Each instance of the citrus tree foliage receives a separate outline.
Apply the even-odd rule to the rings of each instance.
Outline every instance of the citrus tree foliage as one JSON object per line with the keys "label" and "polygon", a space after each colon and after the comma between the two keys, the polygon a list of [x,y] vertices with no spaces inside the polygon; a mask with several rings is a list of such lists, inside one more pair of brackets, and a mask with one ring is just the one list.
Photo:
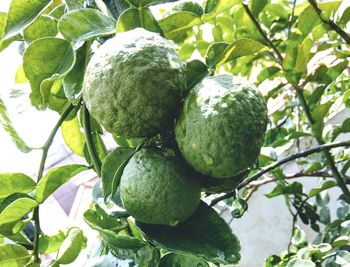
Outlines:
{"label": "citrus tree foliage", "polygon": [[[124,263],[133,266],[208,266],[208,262],[221,265],[240,262],[240,244],[228,226],[212,206],[221,202],[229,207],[233,218],[240,219],[249,206],[249,198],[262,184],[275,183],[274,189],[265,195],[269,198],[283,196],[292,215],[293,228],[289,245],[281,254],[268,257],[264,266],[342,266],[350,261],[349,243],[350,225],[349,207],[350,199],[348,170],[350,166],[350,158],[346,148],[350,145],[350,141],[337,142],[337,139],[350,131],[350,118],[336,124],[326,124],[327,120],[350,106],[349,70],[350,34],[345,30],[350,19],[350,6],[342,0],[321,1],[311,0],[296,1],[278,0],[206,0],[201,4],[189,2],[176,4],[168,13],[159,5],[168,1],[146,0],[44,0],[12,0],[8,13],[0,13],[0,52],[14,42],[19,45],[23,60],[16,73],[16,83],[29,83],[31,92],[29,102],[39,110],[51,109],[59,113],[60,118],[42,148],[42,158],[37,177],[30,177],[23,173],[0,173],[0,266],[39,266],[42,254],[57,253],[51,267],[73,263],[85,247],[88,240],[79,228],[74,227],[50,237],[41,231],[39,221],[51,219],[39,216],[39,207],[53,192],[80,172],[93,168],[100,178],[93,191],[93,203],[84,215],[85,222],[100,235],[95,251],[89,255],[89,266],[119,266]],[[175,227],[151,225],[134,221],[122,207],[118,187],[124,168],[132,156],[143,147],[169,145],[169,136],[156,136],[151,138],[129,139],[114,135],[116,149],[107,153],[102,136],[103,128],[89,115],[81,95],[85,69],[96,46],[102,44],[118,32],[124,32],[139,27],[156,33],[178,44],[178,54],[186,63],[187,93],[206,76],[225,72],[240,76],[263,88],[265,100],[269,103],[279,103],[278,107],[270,111],[270,122],[265,137],[264,149],[256,163],[233,180],[227,179],[214,183],[201,178],[205,193],[197,210],[189,219]],[[44,171],[47,154],[54,137],[59,129],[71,151],[87,160],[85,165],[73,164]],[[0,123],[20,150],[25,153],[32,150],[16,132],[8,115],[5,102],[0,99]],[[341,193],[337,199],[339,203],[335,219],[330,214],[328,189],[339,188]],[[320,185],[308,191],[296,178],[304,176],[317,178]],[[310,241],[296,222],[305,224],[318,234],[316,240]],[[302,171],[292,174],[284,173],[283,164],[295,161]],[[25,229],[34,224],[34,239],[29,239],[25,233]],[[304,143],[311,143],[315,146],[306,150],[302,148]],[[161,15],[154,16],[151,10],[161,11]],[[277,157],[275,151],[283,151],[282,156]],[[211,203],[206,197],[213,194]]]}

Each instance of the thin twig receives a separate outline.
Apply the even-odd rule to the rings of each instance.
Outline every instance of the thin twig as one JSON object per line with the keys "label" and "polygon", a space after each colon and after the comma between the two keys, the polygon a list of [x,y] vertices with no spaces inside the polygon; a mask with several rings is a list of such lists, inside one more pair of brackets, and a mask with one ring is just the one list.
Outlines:
{"label": "thin twig", "polygon": [[242,4],[244,9],[252,21],[263,38],[271,49],[273,50],[277,57],[278,62],[282,65],[283,59],[282,55],[281,54],[277,48],[268,37],[261,27],[259,22],[258,21],[254,16],[248,6],[249,5],[243,4]]}
{"label": "thin twig", "polygon": [[[63,122],[68,116],[74,108],[74,107],[71,103],[63,112],[60,117],[50,134],[46,142],[43,147],[43,151],[41,159],[38,173],[37,178],[37,182],[39,182],[43,175],[45,164],[47,157],[49,149],[58,130]],[[41,232],[40,228],[39,207],[39,206],[34,209],[33,213],[34,227],[34,249],[33,247],[34,261],[36,262],[40,262],[39,253],[39,244],[40,232]]]}
{"label": "thin twig", "polygon": [[340,28],[334,21],[327,19],[325,19],[322,15],[322,11],[318,6],[316,1],[314,0],[308,0],[308,1],[315,11],[321,20],[323,22],[326,24],[334,31],[349,45],[350,45],[350,35]]}
{"label": "thin twig", "polygon": [[266,173],[270,172],[271,171],[284,164],[299,158],[306,157],[314,153],[320,152],[327,151],[333,148],[340,147],[346,147],[350,146],[350,141],[345,141],[341,142],[335,142],[316,146],[308,150],[302,151],[304,152],[295,153],[287,157],[275,162],[272,164],[264,168],[255,174],[247,178],[240,183],[234,191],[225,194],[221,196],[216,198],[211,202],[211,206],[215,205],[216,204],[220,201],[228,198],[234,195],[236,189],[241,189],[251,183],[251,182],[256,180]]}
{"label": "thin twig", "polygon": [[288,28],[288,39],[289,39],[291,31],[291,29],[294,17],[296,2],[296,0],[294,0],[293,3],[292,12],[290,16]]}

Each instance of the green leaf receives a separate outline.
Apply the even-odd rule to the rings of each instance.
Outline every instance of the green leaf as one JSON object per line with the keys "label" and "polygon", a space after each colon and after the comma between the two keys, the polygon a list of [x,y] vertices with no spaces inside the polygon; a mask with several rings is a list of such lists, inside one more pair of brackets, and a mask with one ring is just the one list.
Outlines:
{"label": "green leaf", "polygon": [[349,244],[350,240],[349,236],[340,236],[336,238],[332,243],[332,247],[335,248],[339,248],[348,244]]}
{"label": "green leaf", "polygon": [[320,222],[324,224],[329,224],[330,222],[330,211],[328,207],[322,207],[320,210],[319,214],[320,218]]}
{"label": "green leaf", "polygon": [[4,33],[4,39],[7,39],[19,33],[20,32],[37,18],[40,14],[53,0],[33,0],[29,1],[25,0],[12,0],[11,3],[8,14],[5,28]]}
{"label": "green leaf", "polygon": [[86,61],[88,56],[87,51],[88,53],[89,46],[85,43],[84,45],[79,48],[76,52],[76,60],[74,65],[72,69],[63,79],[63,87],[65,95],[69,100],[73,101],[78,99],[81,94],[83,80],[84,78]]}
{"label": "green leaf", "polygon": [[209,267],[209,264],[201,259],[197,257],[189,255],[185,255],[172,253],[167,253],[169,254],[164,255],[161,259],[159,267],[165,267],[184,266],[192,266]]}
{"label": "green leaf", "polygon": [[202,202],[195,213],[185,222],[175,227],[156,225],[151,225],[137,222],[136,225],[150,242],[172,252],[188,255],[188,254],[195,255],[209,261],[219,264],[226,264],[239,262],[240,256],[240,247],[239,242],[232,232],[230,228],[220,216],[213,209],[203,202]]}
{"label": "green leaf", "polygon": [[350,21],[350,7],[347,7],[342,14],[339,20],[340,25],[341,24],[345,24],[344,25],[349,21]]}
{"label": "green leaf", "polygon": [[25,75],[23,68],[23,67],[22,63],[18,68],[16,72],[16,76],[15,81],[17,83],[24,83],[28,82],[28,80]]}
{"label": "green leaf", "polygon": [[311,189],[309,193],[308,192],[308,197],[310,198],[315,196],[321,192],[328,189],[336,186],[337,185],[335,181],[331,180],[328,180],[323,183],[322,184],[320,187]]}
{"label": "green leaf", "polygon": [[28,176],[24,174],[20,173],[4,173],[0,174],[0,200],[14,193],[28,193],[34,190],[36,183]]}
{"label": "green leaf", "polygon": [[245,212],[248,208],[248,204],[247,203],[244,199],[239,198],[235,198],[237,199],[234,199],[232,204],[231,207],[232,209],[231,214],[233,218],[241,218]]}
{"label": "green leaf", "polygon": [[178,52],[179,56],[182,60],[186,60],[189,59],[195,50],[195,46],[193,44],[185,43],[186,44],[182,45]]}
{"label": "green leaf", "polygon": [[[24,71],[31,84],[31,100],[33,105],[40,109],[45,108],[49,100],[49,99],[52,82],[66,75],[70,71],[74,64],[75,60],[75,54],[71,45],[68,41],[61,39],[49,37],[35,40],[26,50],[23,56],[23,65]],[[51,83],[51,86],[47,85]]]}
{"label": "green leaf", "polygon": [[45,15],[41,15],[30,25],[24,30],[23,35],[25,41],[29,42],[29,43],[37,39],[47,37],[55,37],[58,32],[57,26],[57,22],[52,18],[49,16]]}
{"label": "green leaf", "polygon": [[186,64],[186,82],[187,86],[186,89],[186,93],[188,93],[191,88],[192,88],[199,82],[208,74],[208,70],[205,64],[199,60],[192,60]]}
{"label": "green leaf", "polygon": [[111,35],[115,33],[115,29],[116,21],[111,17],[107,16],[100,12],[94,9],[88,8],[71,11],[62,16],[59,20],[58,27],[60,32],[67,40],[76,42],[94,39],[98,37],[106,36]]}
{"label": "green leaf", "polygon": [[143,241],[135,237],[131,237],[124,234],[119,235],[118,232],[128,227],[126,220],[118,220],[108,215],[100,209],[97,211],[90,209],[84,213],[84,219],[89,226],[99,232],[103,240],[113,251],[119,258],[124,259],[132,259],[137,262],[137,266],[145,266],[157,267],[159,260],[159,254],[158,250],[153,248],[148,245]]}
{"label": "green leaf", "polygon": [[55,235],[51,236],[43,235],[40,236],[39,247],[39,253],[46,254],[52,253],[58,251],[66,237],[64,233],[61,231],[59,231],[59,233]]}
{"label": "green leaf", "polygon": [[0,123],[3,128],[6,132],[9,135],[16,146],[21,152],[26,153],[30,152],[32,150],[24,141],[19,135],[15,129],[12,124],[12,122],[9,117],[7,111],[4,101],[0,98]]}
{"label": "green leaf", "polygon": [[0,266],[7,267],[21,267],[25,266],[28,262],[30,260],[31,256],[26,249],[22,246],[14,244],[0,244]]}
{"label": "green leaf", "polygon": [[321,21],[317,14],[314,10],[312,6],[307,6],[299,16],[298,25],[298,27],[303,34],[306,35],[311,32],[314,27],[321,23]]}
{"label": "green leaf", "polygon": [[274,78],[277,73],[281,70],[280,68],[275,66],[270,66],[272,67],[267,67],[262,70],[259,74],[257,78],[258,82],[261,83],[267,79],[271,79]]}
{"label": "green leaf", "polygon": [[60,247],[57,257],[56,262],[60,264],[69,264],[73,262],[78,256],[83,248],[87,247],[86,246],[87,239],[84,235],[82,230],[76,227],[73,227],[68,230],[66,237]]}
{"label": "green leaf", "polygon": [[125,0],[135,7],[138,8],[146,7],[152,4],[153,3],[159,2],[159,0]]}
{"label": "green leaf", "polygon": [[180,34],[188,30],[192,30],[194,26],[199,25],[203,23],[200,17],[199,17],[194,13],[185,11],[181,11],[172,14],[158,21],[159,24],[166,38],[170,39],[174,39],[175,38]]}
{"label": "green leaf", "polygon": [[316,266],[313,262],[309,260],[297,259],[292,259],[291,262],[290,260],[286,266],[287,267],[316,267]]}
{"label": "green leaf", "polygon": [[61,128],[62,135],[65,142],[68,147],[77,155],[82,157],[84,156],[85,138],[83,132],[81,131],[81,127],[77,116],[75,116],[69,120],[66,120],[62,123]]}
{"label": "green leaf", "polygon": [[311,114],[314,121],[314,122],[312,125],[312,131],[314,135],[318,137],[322,137],[323,130],[324,126],[324,118],[327,114],[329,110],[333,103],[330,101],[323,104],[319,105],[318,105],[312,110]]}
{"label": "green leaf", "polygon": [[[119,185],[120,179],[120,175],[116,176],[117,173],[122,174],[122,171],[126,165],[130,158],[135,152],[134,148],[122,147],[118,147],[107,155],[103,161],[101,171],[101,175],[103,190],[105,198],[109,196],[114,196],[116,189]],[[118,172],[119,169],[119,173]]]}
{"label": "green leaf", "polygon": [[1,212],[0,215],[0,224],[1,226],[18,221],[19,220],[24,216],[35,208],[39,204],[28,196],[26,197],[20,197],[16,199],[5,207]]}
{"label": "green leaf", "polygon": [[155,19],[152,13],[149,8],[138,9],[136,8],[130,8],[126,10],[119,16],[116,28],[117,33],[118,32],[123,32],[131,30],[135,28],[141,27],[149,31],[159,33],[163,35],[162,31],[158,23]]}
{"label": "green leaf", "polygon": [[44,202],[46,198],[56,191],[61,185],[69,181],[73,177],[87,168],[84,165],[74,164],[71,165],[67,165],[55,168],[50,170],[38,183],[35,192],[35,199],[40,203]]}
{"label": "green leaf", "polygon": [[205,13],[202,17],[203,20],[208,21],[212,19],[222,12],[228,9],[233,7],[236,4],[240,3],[242,1],[238,0],[207,0],[206,2],[205,9]]}
{"label": "green leaf", "polygon": [[205,59],[206,63],[206,65],[210,68],[215,67],[220,60],[226,49],[229,45],[229,43],[223,42],[218,42],[209,46],[208,50],[207,51]]}
{"label": "green leaf", "polygon": [[317,7],[318,6],[320,10],[324,11],[328,11],[333,12],[337,11],[337,10],[342,2],[342,0],[333,0],[329,1],[321,2],[317,3]]}
{"label": "green leaf", "polygon": [[302,72],[306,71],[306,67],[311,57],[311,49],[313,45],[314,41],[309,37],[306,37],[298,49],[298,52],[296,60],[295,71],[298,72]]}
{"label": "green leaf", "polygon": [[256,18],[265,7],[269,2],[269,0],[251,0],[251,11]]}
{"label": "green leaf", "polygon": [[303,185],[297,182],[293,182],[293,183],[287,185],[280,183],[271,191],[265,194],[266,196],[270,198],[284,194],[301,194],[303,191]]}
{"label": "green leaf", "polygon": [[217,65],[224,64],[236,58],[248,55],[249,55],[269,49],[264,45],[258,42],[251,39],[246,38],[242,38],[232,43],[225,49],[223,53],[220,57],[218,61]]}

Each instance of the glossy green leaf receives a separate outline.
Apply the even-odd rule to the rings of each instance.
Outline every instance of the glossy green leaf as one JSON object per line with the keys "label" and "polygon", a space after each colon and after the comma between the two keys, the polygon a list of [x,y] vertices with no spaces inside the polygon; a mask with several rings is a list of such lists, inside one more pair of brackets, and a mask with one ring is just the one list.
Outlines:
{"label": "glossy green leaf", "polygon": [[320,10],[325,11],[329,11],[333,12],[337,11],[337,10],[342,2],[342,0],[332,0],[330,1],[326,1],[317,3],[317,7],[318,6]]}
{"label": "glossy green leaf", "polygon": [[57,26],[57,22],[52,18],[46,15],[41,15],[30,25],[24,30],[23,35],[25,41],[29,42],[29,43],[37,39],[47,37],[55,37],[58,32]]}
{"label": "glossy green leaf", "polygon": [[115,29],[116,21],[111,17],[107,16],[100,12],[96,10],[88,8],[90,9],[80,9],[69,12],[62,16],[59,21],[58,27],[61,34],[68,40],[77,42],[92,39],[99,37],[111,35],[115,33]]}
{"label": "glossy green leaf", "polygon": [[79,48],[76,52],[76,60],[74,65],[70,72],[63,78],[63,87],[65,94],[65,95],[69,100],[73,101],[79,98],[81,94],[82,89],[82,85],[84,77],[86,61],[87,61],[88,51],[89,48],[86,43],[84,45]]}
{"label": "glossy green leaf", "polygon": [[336,238],[332,243],[332,247],[335,248],[344,246],[350,243],[350,237],[348,236],[340,236]]}
{"label": "glossy green leaf", "polygon": [[169,251],[182,254],[189,255],[187,254],[195,255],[209,261],[219,264],[226,264],[239,262],[240,256],[240,247],[239,242],[232,232],[230,228],[226,223],[213,209],[203,202],[202,202],[195,213],[185,222],[175,227],[155,225],[151,225],[138,222],[136,224],[148,241]]}
{"label": "glossy green leaf", "polygon": [[232,42],[223,52],[218,61],[217,65],[224,64],[236,58],[248,55],[254,54],[258,52],[264,51],[268,50],[266,46],[258,42],[251,39],[245,38]]}
{"label": "glossy green leaf", "polygon": [[298,72],[302,72],[306,71],[306,67],[311,57],[311,49],[313,45],[314,42],[313,41],[310,37],[306,37],[300,46],[298,50],[298,52],[296,60],[295,71]]}
{"label": "glossy green leaf", "polygon": [[3,12],[0,12],[0,52],[2,51],[10,45],[13,41],[17,40],[21,40],[22,38],[20,34],[17,34],[5,40],[3,40],[3,37],[6,24],[7,16],[7,14]]}
{"label": "glossy green leaf", "polygon": [[126,221],[119,220],[108,215],[100,209],[96,210],[92,210],[90,209],[84,213],[84,218],[88,225],[99,232],[102,238],[107,245],[113,250],[113,254],[117,255],[120,259],[133,259],[138,266],[143,266],[158,267],[159,260],[160,256],[158,250],[149,246],[143,241],[135,237],[131,237],[127,235],[117,233],[129,226]]}
{"label": "glossy green leaf", "polygon": [[32,211],[38,204],[35,200],[31,199],[28,195],[28,197],[20,197],[16,199],[5,207],[1,212],[0,215],[0,225],[6,225],[6,224],[15,222],[19,220],[28,213]]}
{"label": "glossy green leaf", "polygon": [[[24,71],[31,84],[31,100],[33,105],[40,109],[44,108],[48,104],[52,82],[62,77],[68,73],[74,65],[75,59],[75,53],[70,43],[66,40],[50,37],[35,40],[26,50],[23,56],[23,65]],[[50,84],[51,82],[51,86],[47,86]]]}
{"label": "glossy green leaf", "polygon": [[202,61],[198,60],[194,60],[189,62],[186,64],[186,85],[187,83],[186,89],[186,93],[205,77],[208,73],[208,70],[206,66]]}
{"label": "glossy green leaf", "polygon": [[40,236],[39,247],[39,253],[46,254],[52,253],[58,251],[66,237],[64,233],[61,231],[59,231],[59,233],[55,235],[51,236],[43,235]]}
{"label": "glossy green leaf", "polygon": [[238,0],[208,0],[206,1],[205,10],[205,14],[202,15],[203,20],[208,21],[215,17],[222,12],[232,7],[236,4],[238,4],[242,1]]}
{"label": "glossy green leaf", "polygon": [[141,27],[149,31],[154,32],[160,33],[162,36],[162,30],[153,15],[149,8],[144,8],[140,9],[134,8],[130,8],[122,12],[118,20],[116,28],[117,32],[123,32],[131,30],[135,28]]}
{"label": "glossy green leaf", "polygon": [[277,73],[281,70],[280,68],[275,66],[271,66],[271,67],[264,68],[259,74],[257,78],[258,82],[260,83],[266,80],[267,79],[273,79]]}
{"label": "glossy green leaf", "polygon": [[58,20],[65,14],[65,10],[66,6],[65,4],[60,4],[62,5],[57,6],[53,9],[52,9],[48,15],[52,17],[57,20]]}
{"label": "glossy green leaf", "polygon": [[293,183],[287,185],[280,183],[273,189],[269,192],[265,194],[266,196],[270,198],[278,196],[284,194],[301,194],[303,191],[303,185],[297,182],[293,182]]}
{"label": "glossy green leaf", "polygon": [[206,64],[209,68],[211,68],[217,65],[217,64],[220,60],[226,49],[230,44],[225,42],[218,42],[213,44],[208,48],[207,53],[205,58]]}
{"label": "glossy green leaf", "polygon": [[33,0],[29,1],[25,0],[12,0],[11,3],[8,14],[4,34],[4,38],[7,39],[17,34],[23,30],[27,26],[35,20],[40,14],[53,0]]}
{"label": "glossy green leaf", "polygon": [[30,152],[32,150],[19,135],[13,125],[12,122],[9,117],[4,101],[0,98],[0,124],[6,132],[9,135],[16,146],[21,152],[26,153]]}
{"label": "glossy green leaf", "polygon": [[185,255],[172,253],[167,253],[169,254],[164,255],[161,259],[159,267],[165,267],[184,266],[203,267],[209,267],[209,264],[203,260],[197,257],[189,255]]}
{"label": "glossy green leaf", "polygon": [[85,138],[78,120],[77,116],[75,116],[69,120],[66,120],[62,123],[61,128],[62,135],[65,142],[68,147],[77,155],[82,157],[84,156]]}
{"label": "glossy green leaf", "polygon": [[132,5],[137,8],[140,8],[148,6],[154,3],[159,2],[159,0],[125,0],[128,2]]}
{"label": "glossy green leaf", "polygon": [[57,257],[56,262],[60,264],[69,264],[73,262],[78,256],[83,248],[87,247],[86,246],[87,239],[84,235],[82,230],[76,227],[73,227],[68,230],[66,237],[60,247]]}
{"label": "glossy green leaf", "polygon": [[26,265],[29,261],[31,257],[31,256],[27,250],[22,246],[14,244],[0,244],[0,266],[7,267],[22,267]]}
{"label": "glossy green leaf", "polygon": [[325,104],[317,105],[311,113],[314,122],[312,125],[312,131],[314,135],[318,137],[322,137],[323,130],[324,126],[324,119],[333,103],[329,101],[330,102],[323,103]]}
{"label": "glossy green leaf", "polygon": [[336,186],[337,185],[335,181],[331,180],[328,180],[326,181],[319,187],[311,189],[309,193],[308,192],[308,197],[310,197],[310,198],[315,196],[321,192],[328,189]]}
{"label": "glossy green leaf", "polygon": [[298,23],[298,27],[303,34],[306,35],[311,32],[314,27],[318,25],[321,21],[317,14],[314,10],[312,6],[307,6],[300,15],[299,18]]}
{"label": "glossy green leaf", "polygon": [[158,21],[161,28],[164,33],[165,36],[169,39],[173,39],[178,35],[185,31],[192,29],[195,25],[199,25],[203,23],[201,19],[195,13],[184,11],[180,11],[182,12],[177,12],[170,15]]}
{"label": "glossy green leaf", "polygon": [[15,82],[18,83],[24,83],[28,82],[28,80],[25,75],[22,63],[18,68],[16,72]]}
{"label": "glossy green leaf", "polygon": [[339,23],[344,24],[346,24],[349,20],[350,22],[350,6],[346,8],[342,14],[339,20]]}
{"label": "glossy green leaf", "polygon": [[74,164],[71,165],[67,165],[55,168],[50,170],[38,183],[35,192],[35,199],[40,203],[44,202],[47,197],[48,197],[62,185],[67,182],[73,177],[87,168],[84,165]]}
{"label": "glossy green leaf", "polygon": [[[119,185],[120,179],[120,175],[116,176],[117,173],[120,174],[122,173],[121,171],[129,160],[131,156],[135,153],[135,149],[127,147],[118,147],[107,155],[104,160],[102,164],[101,172],[101,176],[104,195],[106,199],[109,196],[114,196],[116,189]],[[118,172],[119,168],[119,173]]]}
{"label": "glossy green leaf", "polygon": [[251,11],[255,17],[259,15],[263,10],[269,2],[269,0],[252,0],[251,3]]}
{"label": "glossy green leaf", "polygon": [[313,262],[309,260],[297,259],[292,259],[291,262],[290,260],[286,266],[287,267],[316,267],[315,263],[313,263]]}
{"label": "glossy green leaf", "polygon": [[232,204],[231,205],[232,211],[231,209],[231,214],[233,218],[241,218],[248,208],[248,204],[247,203],[244,199],[239,198],[235,198],[237,199],[234,199]]}
{"label": "glossy green leaf", "polygon": [[189,44],[187,43],[182,46],[181,47],[178,52],[179,56],[182,60],[186,60],[189,59],[195,50],[195,46],[193,44]]}
{"label": "glossy green leaf", "polygon": [[1,173],[0,176],[0,199],[2,199],[14,193],[28,193],[34,190],[36,183],[28,176],[24,174],[20,173]]}

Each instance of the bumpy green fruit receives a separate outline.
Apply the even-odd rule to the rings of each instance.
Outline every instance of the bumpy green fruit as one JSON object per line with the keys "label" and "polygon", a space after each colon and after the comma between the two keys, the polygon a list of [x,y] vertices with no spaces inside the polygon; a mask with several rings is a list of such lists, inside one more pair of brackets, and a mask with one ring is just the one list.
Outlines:
{"label": "bumpy green fruit", "polygon": [[154,33],[139,28],[127,32],[119,33],[113,38],[106,41],[93,56],[88,64],[83,85],[83,97],[87,107],[93,117],[108,131],[118,135],[132,138],[139,137],[150,137],[171,127],[173,123],[185,86],[185,78],[184,73],[185,65],[179,58],[176,52],[174,43]]}
{"label": "bumpy green fruit", "polygon": [[252,165],[257,158],[264,140],[264,135],[268,122],[267,111],[267,107],[263,97],[253,85],[243,81],[239,78],[231,75],[219,75],[205,78],[193,88],[185,100],[182,111],[176,125],[175,133],[177,143],[182,154],[186,161],[196,170],[205,175],[218,178],[225,178],[234,176],[246,168]]}
{"label": "bumpy green fruit", "polygon": [[174,226],[190,217],[198,207],[200,199],[200,188],[198,182],[191,177],[188,173],[176,160],[174,156],[165,155],[158,149],[141,149],[128,162],[123,172],[120,183],[120,193],[123,204],[126,210],[138,221],[151,224],[158,224]]}

